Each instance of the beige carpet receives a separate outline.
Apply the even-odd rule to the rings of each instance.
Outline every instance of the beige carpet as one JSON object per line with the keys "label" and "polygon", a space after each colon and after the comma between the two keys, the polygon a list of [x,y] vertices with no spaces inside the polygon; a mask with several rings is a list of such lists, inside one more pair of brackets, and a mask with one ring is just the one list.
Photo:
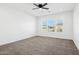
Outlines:
{"label": "beige carpet", "polygon": [[0,55],[77,55],[78,54],[79,56],[79,52],[74,44],[72,40],[59,39],[55,38],[43,37],[38,36],[30,38],[15,42],[11,43],[6,45],[0,46]]}

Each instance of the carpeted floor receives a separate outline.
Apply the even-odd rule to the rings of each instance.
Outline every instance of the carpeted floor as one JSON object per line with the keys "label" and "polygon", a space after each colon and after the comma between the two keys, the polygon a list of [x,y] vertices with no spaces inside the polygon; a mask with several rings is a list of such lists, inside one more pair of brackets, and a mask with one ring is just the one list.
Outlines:
{"label": "carpeted floor", "polygon": [[0,46],[0,55],[79,55],[79,52],[74,44],[72,40],[68,40],[62,39],[53,38],[45,37],[38,36],[30,38],[15,42],[11,43],[6,45]]}

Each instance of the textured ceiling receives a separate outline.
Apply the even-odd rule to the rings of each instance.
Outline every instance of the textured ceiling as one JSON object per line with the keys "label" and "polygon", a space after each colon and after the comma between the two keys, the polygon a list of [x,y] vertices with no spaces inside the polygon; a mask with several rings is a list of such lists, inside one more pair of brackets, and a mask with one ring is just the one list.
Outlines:
{"label": "textured ceiling", "polygon": [[15,8],[16,9],[24,12],[34,16],[41,16],[46,15],[59,13],[67,11],[69,11],[73,10],[73,9],[75,5],[74,3],[48,3],[48,5],[44,6],[49,8],[49,10],[43,10],[45,9],[39,10],[41,9],[32,10],[32,9],[37,7],[35,6],[31,3],[10,3],[8,4],[2,4],[7,6],[13,8]]}

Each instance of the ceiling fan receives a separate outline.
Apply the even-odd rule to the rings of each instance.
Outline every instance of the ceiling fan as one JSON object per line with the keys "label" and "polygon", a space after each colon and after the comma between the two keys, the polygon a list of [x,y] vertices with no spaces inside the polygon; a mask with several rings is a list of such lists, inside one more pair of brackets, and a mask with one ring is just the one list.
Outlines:
{"label": "ceiling fan", "polygon": [[48,10],[50,8],[44,7],[49,4],[45,3],[43,4],[41,3],[37,4],[35,3],[32,4],[34,5],[38,8],[34,8],[31,10],[42,9]]}

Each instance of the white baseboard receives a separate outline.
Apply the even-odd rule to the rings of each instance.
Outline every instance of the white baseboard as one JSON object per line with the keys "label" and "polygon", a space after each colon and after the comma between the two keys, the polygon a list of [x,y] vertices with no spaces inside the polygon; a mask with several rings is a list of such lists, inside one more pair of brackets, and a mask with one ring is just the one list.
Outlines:
{"label": "white baseboard", "polygon": [[74,39],[73,41],[79,51],[79,43],[77,43]]}
{"label": "white baseboard", "polygon": [[58,37],[54,36],[42,35],[36,35],[39,36],[43,36],[55,38],[63,39],[72,40],[72,38],[68,38]]}
{"label": "white baseboard", "polygon": [[5,42],[1,42],[0,45],[1,46],[7,44],[14,42],[25,39],[36,36],[35,34],[29,34],[31,35],[27,35],[19,39],[14,40],[16,39],[9,41]]}

